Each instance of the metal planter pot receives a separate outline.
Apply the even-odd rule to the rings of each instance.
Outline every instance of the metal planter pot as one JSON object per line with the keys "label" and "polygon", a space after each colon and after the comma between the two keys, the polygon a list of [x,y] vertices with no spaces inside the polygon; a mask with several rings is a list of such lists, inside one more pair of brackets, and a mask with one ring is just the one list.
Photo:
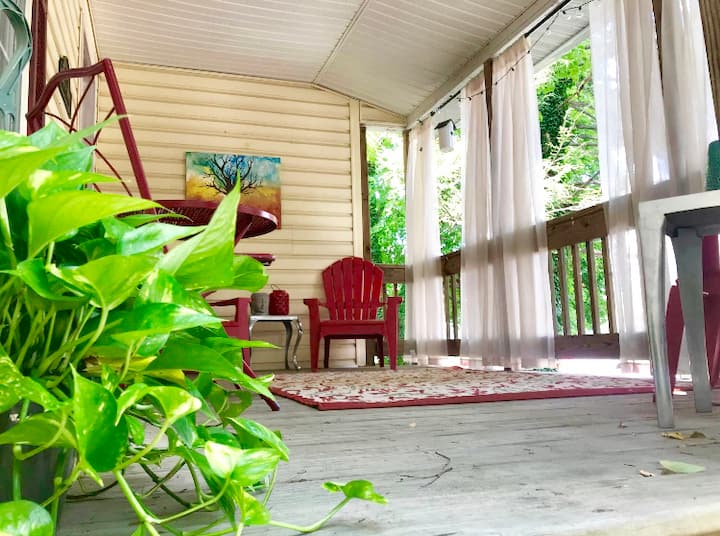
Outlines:
{"label": "metal planter pot", "polygon": [[[22,498],[39,503],[43,502],[52,496],[54,492],[54,479],[57,469],[58,462],[64,463],[63,474],[68,475],[74,461],[74,455],[66,453],[66,449],[49,448],[26,460],[20,461],[21,473],[21,482]],[[12,500],[12,491],[13,457],[12,445],[0,445],[0,502]],[[18,411],[14,409],[0,414],[0,434],[12,426],[11,416]]]}

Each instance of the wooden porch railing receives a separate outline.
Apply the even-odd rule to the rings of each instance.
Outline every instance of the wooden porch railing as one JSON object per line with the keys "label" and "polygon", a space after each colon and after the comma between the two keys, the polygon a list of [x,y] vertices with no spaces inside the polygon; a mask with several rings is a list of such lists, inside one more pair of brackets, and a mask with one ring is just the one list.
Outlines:
{"label": "wooden porch railing", "polygon": [[[619,354],[619,343],[612,311],[611,274],[609,266],[605,204],[601,204],[551,220],[546,224],[549,264],[548,268],[551,293],[555,338],[556,356],[560,358],[586,358],[590,357],[617,358]],[[460,250],[441,257],[447,324],[448,355],[459,355],[461,314],[460,305]],[[405,297],[405,267],[396,265],[380,265],[385,274],[386,295],[400,295]],[[404,302],[400,321],[404,323]],[[404,337],[404,325],[401,325],[401,337]]]}
{"label": "wooden porch railing", "polygon": [[556,348],[556,356],[561,358],[582,357],[619,357],[618,337],[613,316],[611,275],[608,252],[606,216],[606,204],[600,204],[552,220],[547,223],[547,242],[549,253],[549,267]]}
{"label": "wooden porch railing", "polygon": [[441,262],[443,278],[444,303],[445,307],[448,350],[448,355],[459,355],[460,351],[460,328],[461,314],[460,305],[461,301],[460,286],[461,256],[461,251],[456,251],[441,257]]}

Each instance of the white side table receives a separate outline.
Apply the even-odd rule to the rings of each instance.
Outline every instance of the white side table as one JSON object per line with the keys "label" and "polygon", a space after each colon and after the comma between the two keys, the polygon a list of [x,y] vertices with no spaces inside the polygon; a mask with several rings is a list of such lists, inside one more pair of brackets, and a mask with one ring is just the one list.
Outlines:
{"label": "white side table", "polygon": [[298,363],[296,353],[303,334],[303,330],[301,322],[297,315],[250,315],[248,325],[249,338],[252,339],[253,328],[257,322],[280,322],[284,325],[286,336],[284,348],[285,354],[285,368],[290,369],[289,353],[293,335],[295,329],[296,336],[292,354],[292,364],[296,371],[301,369]]}
{"label": "white side table", "polygon": [[720,234],[720,190],[640,202],[638,210],[639,214],[638,228],[641,246],[642,268],[646,301],[647,326],[654,380],[658,423],[661,428],[673,428],[673,408],[668,365],[665,331],[665,311],[666,303],[664,266],[666,234],[671,237],[677,265],[680,295],[690,361],[696,412],[712,412],[712,394],[710,385],[705,340],[702,262],[702,237]]}

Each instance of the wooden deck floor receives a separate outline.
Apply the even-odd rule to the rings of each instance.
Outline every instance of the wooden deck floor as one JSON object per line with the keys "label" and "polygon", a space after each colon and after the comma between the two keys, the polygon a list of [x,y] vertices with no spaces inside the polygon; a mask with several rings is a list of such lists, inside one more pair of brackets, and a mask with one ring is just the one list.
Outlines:
{"label": "wooden deck floor", "polygon": [[[261,402],[254,405],[249,415],[268,426],[282,430],[291,451],[291,462],[283,466],[270,505],[275,519],[303,524],[313,522],[337,501],[320,487],[324,480],[370,479],[389,500],[388,506],[355,502],[348,506],[319,535],[441,536],[572,535],[588,534],[671,535],[711,534],[720,530],[720,421],[717,415],[695,415],[691,395],[676,400],[676,429],[703,432],[708,438],[682,441],[665,438],[656,426],[651,394],[455,405],[320,412],[280,398],[282,411],[271,414]],[[114,490],[95,500],[66,505],[61,535],[128,536],[132,531],[136,520]],[[706,472],[689,475],[662,475],[657,461],[664,459],[685,461],[705,466]],[[242,532],[244,536],[283,535],[291,532],[269,527],[248,527]],[[654,472],[655,477],[641,477],[639,470]]]}

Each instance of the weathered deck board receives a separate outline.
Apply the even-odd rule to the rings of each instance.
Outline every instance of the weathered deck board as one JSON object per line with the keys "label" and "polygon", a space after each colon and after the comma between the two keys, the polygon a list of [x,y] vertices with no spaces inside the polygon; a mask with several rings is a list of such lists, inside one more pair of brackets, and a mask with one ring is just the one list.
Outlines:
{"label": "weathered deck board", "polygon": [[[389,498],[389,506],[360,503],[349,504],[320,534],[364,536],[463,535],[677,534],[707,534],[720,529],[720,421],[716,415],[695,415],[691,396],[676,399],[676,422],[679,430],[701,430],[708,438],[681,442],[661,437],[650,394],[436,406],[320,412],[280,398],[282,411],[272,414],[260,403],[250,410],[251,417],[282,431],[291,451],[291,462],[282,466],[270,506],[276,519],[306,524],[321,516],[337,499],[320,489],[322,481],[368,478]],[[87,534],[113,536],[131,534],[135,520],[114,489],[97,501],[69,504],[63,518],[62,536]],[[706,472],[692,475],[660,475],[659,459],[680,460],[707,466]],[[244,536],[290,534],[285,530],[268,527],[247,527]],[[447,456],[451,470],[432,480],[445,465]],[[654,478],[642,478],[639,469],[655,472]]]}

